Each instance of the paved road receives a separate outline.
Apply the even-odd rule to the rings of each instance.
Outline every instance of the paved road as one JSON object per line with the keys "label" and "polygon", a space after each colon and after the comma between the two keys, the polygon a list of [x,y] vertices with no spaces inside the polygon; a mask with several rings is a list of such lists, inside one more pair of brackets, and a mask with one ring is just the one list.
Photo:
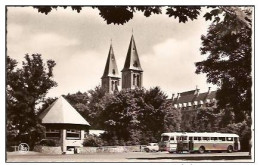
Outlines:
{"label": "paved road", "polygon": [[249,155],[248,157],[248,152],[224,153],[216,153],[194,154],[190,154],[186,153],[182,154],[170,154],[166,152],[150,153],[140,152],[118,153],[94,153],[88,154],[82,155],[84,154],[68,155],[50,155],[32,152],[26,154],[14,153],[7,153],[7,162],[193,162],[204,161],[209,162],[207,161],[222,162],[251,162],[253,161]]}

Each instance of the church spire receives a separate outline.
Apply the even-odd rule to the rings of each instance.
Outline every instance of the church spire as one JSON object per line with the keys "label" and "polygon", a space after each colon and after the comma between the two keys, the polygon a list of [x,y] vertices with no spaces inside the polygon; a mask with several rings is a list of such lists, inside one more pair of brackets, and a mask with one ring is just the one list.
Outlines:
{"label": "church spire", "polygon": [[142,70],[138,55],[135,43],[133,34],[132,34],[128,50],[125,62],[124,67],[122,71],[122,72],[128,70],[134,70],[143,72],[142,71],[144,70]]}
{"label": "church spire", "polygon": [[111,41],[110,47],[109,51],[105,68],[103,75],[101,79],[102,79],[102,87],[105,91],[110,93],[116,90],[118,90],[118,88],[120,85],[120,76],[118,72],[118,70],[114,53],[112,45],[112,39]]}
{"label": "church spire", "polygon": [[104,72],[102,78],[107,77],[115,77],[120,78],[120,75],[119,75],[117,66],[115,57],[112,45],[112,40],[111,38],[111,43],[108,55],[106,64]]}
{"label": "church spire", "polygon": [[143,71],[141,67],[137,51],[135,43],[133,34],[132,34],[128,50],[125,62],[124,67],[122,71],[122,88],[124,89],[128,89],[141,88],[143,83]]}

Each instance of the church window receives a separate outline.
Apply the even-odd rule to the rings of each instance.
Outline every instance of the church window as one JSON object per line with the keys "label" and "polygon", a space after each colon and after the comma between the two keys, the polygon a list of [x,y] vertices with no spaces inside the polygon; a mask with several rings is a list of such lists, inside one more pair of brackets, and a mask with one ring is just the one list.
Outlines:
{"label": "church window", "polygon": [[112,72],[115,76],[115,69],[113,69]]}
{"label": "church window", "polygon": [[133,64],[134,67],[138,67],[138,64],[136,60],[135,60]]}
{"label": "church window", "polygon": [[136,85],[136,76],[137,75],[133,74],[133,85]]}
{"label": "church window", "polygon": [[112,81],[111,90],[114,91],[114,81]]}
{"label": "church window", "polygon": [[136,82],[137,82],[137,86],[140,87],[140,75],[137,75]]}

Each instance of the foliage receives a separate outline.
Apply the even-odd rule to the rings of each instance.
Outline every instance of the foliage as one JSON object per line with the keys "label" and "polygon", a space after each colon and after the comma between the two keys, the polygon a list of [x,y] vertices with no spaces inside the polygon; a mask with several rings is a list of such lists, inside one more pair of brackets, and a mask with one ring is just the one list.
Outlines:
{"label": "foliage", "polygon": [[100,116],[104,108],[104,102],[102,100],[106,94],[105,90],[102,89],[101,86],[98,86],[94,88],[96,89],[90,90],[88,91],[89,95],[89,102],[88,106],[89,110],[89,116],[92,130],[93,129],[104,129],[101,126],[103,121],[101,120]]}
{"label": "foliage", "polygon": [[95,135],[89,135],[84,139],[83,146],[84,146],[99,147],[103,145],[103,140],[99,137],[98,137]]}
{"label": "foliage", "polygon": [[[165,112],[164,121],[164,132],[168,132],[181,131],[182,115],[181,110],[179,109],[177,109],[172,106],[167,106],[164,112]],[[172,102],[170,101],[166,104],[172,104]]]}
{"label": "foliage", "polygon": [[[172,6],[168,7],[156,6],[108,6],[110,7],[102,6],[93,6],[94,9],[98,9],[99,10],[99,14],[106,22],[108,24],[114,23],[115,24],[124,24],[126,23],[134,17],[134,13],[138,11],[141,12],[147,17],[151,16],[153,14],[162,14],[162,8],[166,8],[166,13],[164,13],[170,17],[178,18],[180,23],[181,22],[185,23],[189,19],[193,20],[197,18],[200,13],[201,7],[195,6],[176,6],[172,7]],[[41,13],[48,14],[54,9],[58,10],[58,6],[33,6]],[[71,6],[71,9],[77,11],[78,13],[82,11],[83,6]],[[61,6],[60,7],[66,8],[69,6]]]}
{"label": "foliage", "polygon": [[[172,104],[168,102],[164,93],[157,87],[147,90],[143,89],[145,88],[130,90],[128,89],[117,92],[112,95],[107,95],[104,100],[105,102],[105,108],[101,115],[101,117],[104,122],[104,128],[106,131],[102,137],[106,140],[108,144],[113,145],[127,145],[146,144],[150,142],[157,142],[160,138],[161,133],[165,131],[165,117]],[[171,114],[174,118],[178,118],[178,114]],[[170,128],[176,129],[175,124]]]}
{"label": "foliage", "polygon": [[55,141],[56,140],[48,139],[42,139],[39,144],[43,146],[56,146],[57,145]]}
{"label": "foliage", "polygon": [[187,132],[216,132],[216,130],[219,130],[220,132],[219,124],[223,116],[223,112],[221,112],[217,111],[216,107],[214,107],[215,102],[212,102],[205,107],[201,107],[197,109],[191,110],[183,110],[182,113],[182,117],[181,130]]}
{"label": "foliage", "polygon": [[7,99],[7,137],[7,144],[25,142],[32,146],[34,145],[34,143],[40,139],[45,128],[41,126],[36,116],[37,115],[36,106],[42,101],[49,89],[56,86],[56,82],[52,80],[53,74],[52,75],[53,67],[57,64],[52,60],[48,60],[45,66],[40,54],[32,54],[30,57],[27,53],[25,56],[25,61],[22,62],[22,67],[17,69],[17,61],[7,56],[7,85],[6,89]]}
{"label": "foliage", "polygon": [[[249,150],[251,138],[251,123],[252,101],[252,94],[251,90],[252,84],[252,62],[251,64],[252,56],[252,11],[250,8],[226,7],[220,7],[213,10],[205,15],[206,20],[213,18],[213,22],[209,28],[207,35],[201,37],[202,40],[201,55],[207,55],[207,59],[196,63],[197,68],[196,73],[206,73],[208,82],[218,85],[219,87],[216,97],[218,101],[218,110],[221,114],[221,118],[217,129],[223,132],[231,132],[240,134],[242,150]],[[220,19],[222,15],[223,19]]]}
{"label": "foliage", "polygon": [[[201,53],[208,56],[206,60],[196,63],[197,68],[196,73],[206,73],[208,82],[218,85],[220,88],[217,93],[217,100],[219,100],[218,105],[219,109],[225,109],[228,111],[234,112],[234,118],[235,122],[241,122],[246,119],[246,116],[251,116],[251,110],[252,96],[251,89],[252,85],[251,66],[252,53],[251,40],[252,33],[250,25],[250,19],[245,19],[243,20],[235,14],[231,13],[225,13],[225,16],[223,20],[217,23],[212,23],[208,30],[208,34],[201,37],[202,41]],[[246,11],[243,12],[246,13],[247,18],[251,18],[251,12]],[[215,16],[222,12],[220,9],[215,9]],[[219,17],[215,17],[216,20]]]}

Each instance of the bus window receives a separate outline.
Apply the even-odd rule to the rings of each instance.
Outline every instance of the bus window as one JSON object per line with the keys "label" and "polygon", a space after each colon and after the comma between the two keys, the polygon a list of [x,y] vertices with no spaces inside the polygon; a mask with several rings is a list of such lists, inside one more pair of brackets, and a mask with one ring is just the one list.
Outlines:
{"label": "bus window", "polygon": [[187,136],[177,136],[177,140],[182,140],[180,141],[187,140]]}
{"label": "bus window", "polygon": [[162,136],[161,141],[168,141],[169,140],[169,136]]}
{"label": "bus window", "polygon": [[174,141],[174,139],[176,138],[172,137],[169,139]]}
{"label": "bus window", "polygon": [[221,141],[225,141],[225,137],[219,137],[220,142]]}
{"label": "bus window", "polygon": [[227,141],[233,141],[233,137],[227,137],[227,139],[226,137]]}
{"label": "bus window", "polygon": [[209,141],[209,137],[203,137],[204,142],[205,141]]}
{"label": "bus window", "polygon": [[211,137],[212,142],[213,141],[217,141],[218,138],[216,137]]}
{"label": "bus window", "polygon": [[198,137],[198,141],[201,141],[201,137]]}
{"label": "bus window", "polygon": [[194,141],[195,139],[197,142],[198,138],[199,137],[194,137]]}
{"label": "bus window", "polygon": [[193,139],[193,137],[189,137],[189,140],[192,141]]}

